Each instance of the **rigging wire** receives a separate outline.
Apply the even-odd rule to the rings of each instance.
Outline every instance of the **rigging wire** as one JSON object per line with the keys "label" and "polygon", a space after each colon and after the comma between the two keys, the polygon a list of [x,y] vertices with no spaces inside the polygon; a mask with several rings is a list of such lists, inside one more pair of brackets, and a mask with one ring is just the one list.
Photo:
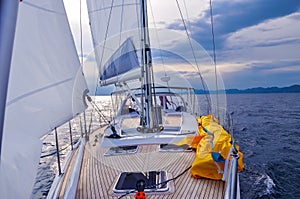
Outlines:
{"label": "rigging wire", "polygon": [[186,3],[186,2],[187,1],[183,0],[184,4],[184,6],[186,14],[188,27],[190,31],[191,33],[192,31],[190,21],[187,8]]}
{"label": "rigging wire", "polygon": [[[200,72],[199,66],[197,61],[194,49],[192,43],[190,36],[188,32],[186,24],[180,7],[178,0],[176,0],[178,10],[180,14],[181,18],[182,21],[185,29],[186,34],[188,38],[189,43],[191,48],[193,57],[196,65],[197,66],[198,74],[200,78],[202,86],[204,91],[206,90],[206,85]],[[209,107],[211,107],[211,103],[206,93],[205,94],[206,98],[209,105]]]}
{"label": "rigging wire", "polygon": [[[150,5],[151,15],[153,22],[155,33],[156,36],[159,49],[159,54],[161,61],[165,77],[167,77],[168,76],[166,71],[165,62],[165,61],[162,55],[162,50],[160,41],[158,33],[156,24],[156,20],[155,20],[152,6],[151,1],[149,1]],[[169,92],[171,92],[170,85],[169,87],[169,82],[168,80],[166,81],[167,87]],[[156,104],[156,101],[155,102]]]}
{"label": "rigging wire", "polygon": [[[114,6],[114,0],[112,0],[110,7],[108,7],[109,11],[108,19],[106,27],[104,41],[102,53],[98,69],[99,69],[96,81],[97,81],[95,90],[94,95],[95,97],[97,94],[97,92],[100,86],[100,68],[103,61],[104,52],[106,48],[106,42],[108,35],[108,31],[110,23],[112,12],[112,10]],[[94,111],[95,110],[106,124],[109,124],[109,120],[106,117],[102,112],[101,110],[97,105],[92,99],[90,96],[87,96],[88,100],[91,104],[93,108],[92,110]],[[123,28],[122,25],[123,17],[122,17],[121,21],[120,26],[120,30],[124,29]],[[122,16],[123,16],[123,14],[124,0],[123,0],[122,9]],[[119,44],[121,41],[121,35],[120,33]],[[94,47],[97,48],[97,46],[95,46],[95,40],[94,42]],[[90,124],[89,128],[91,126],[91,122]],[[97,56],[96,53],[95,56]]]}
{"label": "rigging wire", "polygon": [[119,47],[121,45],[122,33],[123,29],[123,25],[124,11],[124,0],[122,0],[121,15],[120,24],[120,28],[119,43]]}
{"label": "rigging wire", "polygon": [[103,59],[104,54],[104,50],[106,46],[106,42],[108,35],[108,31],[110,23],[112,12],[112,10],[114,6],[114,0],[112,0],[109,13],[107,24],[105,32],[105,36],[104,40],[103,49],[101,57],[100,64],[99,62],[100,66],[101,66]]}
{"label": "rigging wire", "polygon": [[102,118],[105,123],[108,124],[110,123],[106,116],[105,116],[101,110],[97,105],[92,99],[90,96],[87,96],[88,100],[99,115],[100,117],[101,118]]}
{"label": "rigging wire", "polygon": [[[166,77],[166,72],[164,62],[162,56],[160,45],[160,44],[157,31],[156,25],[154,17],[153,12],[151,1],[149,1],[149,4],[151,13],[152,21],[153,19],[154,28],[156,35],[160,51],[160,57],[162,61],[163,67],[163,69]],[[157,104],[156,95],[156,91],[154,85],[154,77],[153,66],[151,67],[152,69],[153,82],[154,94],[154,103]],[[157,122],[157,123],[159,122],[158,119],[159,121],[158,111],[155,111],[156,114],[155,114]],[[168,81],[167,84],[168,86]]]}
{"label": "rigging wire", "polygon": [[83,35],[82,20],[82,0],[80,0],[80,15],[79,13],[80,17],[79,15],[80,21],[79,20],[80,26],[80,52],[81,50],[80,54],[81,58],[80,61],[81,59],[81,65],[83,69]]}
{"label": "rigging wire", "polygon": [[[112,10],[114,6],[114,0],[112,0],[111,3],[110,8],[109,6],[110,11],[109,9],[109,14],[106,28],[105,33],[104,41],[103,45],[103,49],[101,55],[100,61],[99,63],[99,68],[97,80],[98,80],[99,80],[99,81],[97,81],[97,85],[95,91],[95,96],[99,87],[100,81],[100,73],[101,68],[100,67],[101,67],[104,55],[104,52],[106,48],[106,42],[108,35],[108,31],[110,23],[112,12]],[[95,46],[95,41],[94,43],[94,47],[97,48],[97,46]],[[95,56],[97,56],[96,53]]]}
{"label": "rigging wire", "polygon": [[[82,0],[80,0],[79,17],[80,34],[80,58],[81,70],[83,71],[84,64],[83,59],[84,58],[83,51],[83,34],[82,17]],[[87,132],[86,126],[87,124],[85,116],[86,118],[86,109],[84,112],[84,116],[85,120],[84,118],[85,133],[89,133],[91,132]],[[91,125],[90,123],[89,127]],[[93,113],[93,110],[92,111]]]}
{"label": "rigging wire", "polygon": [[219,93],[218,89],[218,85],[217,70],[216,56],[216,52],[215,37],[214,28],[213,13],[212,0],[210,0],[210,12],[211,28],[212,39],[213,51],[213,55],[214,67],[215,77],[216,93],[217,107],[217,111],[218,119],[220,119],[219,110],[219,97],[218,93]]}
{"label": "rigging wire", "polygon": [[[122,36],[123,26],[124,11],[124,0],[122,0],[121,14],[120,21],[120,28],[119,41],[118,46],[119,44],[118,49],[121,45]],[[119,81],[119,72],[117,69],[118,74],[117,72],[116,78],[117,76],[117,81]]]}
{"label": "rigging wire", "polygon": [[[105,32],[105,36],[104,41],[102,53],[98,69],[100,69],[96,72],[98,73],[96,81],[96,88],[94,94],[95,97],[97,94],[97,92],[100,86],[100,72],[101,68],[100,68],[102,63],[104,54],[104,50],[106,49],[106,41],[108,33],[108,32],[110,21],[112,10],[112,9],[114,6],[114,0],[111,3],[110,7],[106,7],[102,10],[109,9],[109,13],[108,20]],[[94,48],[97,48],[97,46],[95,46],[96,42],[94,41],[93,40],[94,46]],[[94,12],[100,11],[103,9],[98,9],[100,10],[94,10]],[[102,2],[103,4],[103,8],[104,6],[104,2]],[[123,8],[122,6],[122,10],[123,12]],[[95,56],[97,56],[96,54],[95,52]],[[105,14],[106,16],[106,11]]]}
{"label": "rigging wire", "polygon": [[151,16],[153,21],[154,28],[157,39],[158,47],[159,47],[160,57],[163,67],[163,68],[165,75],[166,76],[167,76],[165,66],[165,64],[162,54],[161,46],[158,34],[156,23],[153,12],[153,10],[152,5],[150,0],[149,3],[151,12]]}

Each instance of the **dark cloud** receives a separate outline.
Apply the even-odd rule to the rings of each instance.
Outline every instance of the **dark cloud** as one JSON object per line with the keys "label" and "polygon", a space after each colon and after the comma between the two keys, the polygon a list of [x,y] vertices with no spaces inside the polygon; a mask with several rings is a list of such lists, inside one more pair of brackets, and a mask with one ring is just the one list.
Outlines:
{"label": "dark cloud", "polygon": [[[283,32],[276,30],[279,26],[260,26],[254,34],[264,34],[258,35],[256,40],[256,35],[250,35],[249,39],[246,34],[240,38],[235,34],[235,42],[241,41],[240,51],[233,52],[226,45],[225,41],[228,41],[228,37],[239,31],[248,27],[252,27],[259,24],[266,23],[273,19],[278,19],[285,16],[289,16],[289,20],[300,20],[298,15],[290,15],[300,11],[300,0],[252,0],[228,1],[213,1],[214,30],[215,36],[215,46],[217,50],[217,63],[230,62],[238,64],[239,59],[244,66],[237,70],[222,74],[226,88],[244,88],[264,86],[285,86],[295,84],[299,84],[300,74],[300,60],[295,60],[295,55],[291,60],[291,56],[284,57],[286,53],[293,54],[292,50],[288,46],[299,46],[299,38],[292,33],[285,36]],[[198,17],[193,19],[188,25],[191,37],[204,47],[212,57],[212,51],[213,47],[210,18],[210,10],[207,10],[203,13],[199,13]],[[178,30],[185,30],[181,21],[175,21],[166,28]],[[274,53],[274,55],[278,55],[278,49],[282,49],[283,54],[279,56],[284,58],[281,59],[277,57],[271,58],[270,54]],[[278,33],[276,36],[272,35],[268,36],[271,32]],[[247,52],[244,50],[246,44]],[[235,46],[240,46],[237,42]],[[284,26],[283,22],[280,26]],[[253,44],[246,43],[253,42]],[[260,52],[263,54],[256,54]]]}
{"label": "dark cloud", "polygon": [[285,39],[281,41],[274,41],[262,43],[256,44],[256,47],[264,47],[280,45],[293,44],[300,43],[300,40],[297,38],[288,38],[286,39]]}
{"label": "dark cloud", "polygon": [[[300,10],[300,0],[288,0],[284,1],[280,0],[245,0],[243,1],[219,1],[213,2],[214,27],[216,48],[221,50],[223,47],[223,43],[229,34],[237,31],[243,28],[255,25],[267,20],[284,16],[291,14]],[[191,28],[191,37],[200,43],[204,48],[208,50],[212,50],[212,37],[210,19],[210,10],[206,10],[204,14],[203,13],[199,14],[199,18],[195,20],[190,22]],[[183,26],[181,21],[176,21],[171,24],[169,24],[167,28],[171,29],[180,30],[184,30],[184,26]]]}
{"label": "dark cloud", "polygon": [[[247,1],[236,2],[232,1],[226,1],[216,2],[213,8],[214,15],[218,16],[215,21],[216,29],[219,33],[223,33],[224,34],[237,31],[242,28],[255,25],[269,19],[285,16],[298,11],[300,7],[300,0],[288,0],[284,1],[280,0],[249,0]],[[207,11],[206,16],[209,17],[209,13]]]}

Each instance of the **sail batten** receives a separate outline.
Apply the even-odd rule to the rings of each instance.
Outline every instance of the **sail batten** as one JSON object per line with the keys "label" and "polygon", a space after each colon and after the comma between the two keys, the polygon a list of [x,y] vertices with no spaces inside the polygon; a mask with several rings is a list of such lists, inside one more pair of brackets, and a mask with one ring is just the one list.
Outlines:
{"label": "sail batten", "polygon": [[121,4],[117,5],[109,6],[94,10],[90,10],[89,13],[91,14],[95,12],[107,10],[108,9],[121,7],[126,6],[137,6],[140,4],[138,3],[129,3],[125,4]]}
{"label": "sail batten", "polygon": [[6,103],[6,107],[7,107],[16,102],[30,96],[40,92],[57,86],[64,83],[69,82],[73,80],[73,77],[66,79],[59,82],[57,82],[53,84],[37,89],[29,92],[10,100]]}
{"label": "sail batten", "polygon": [[26,5],[30,6],[34,8],[42,10],[48,12],[56,14],[59,14],[64,16],[66,14],[63,12],[59,12],[56,10],[51,9],[43,7],[44,6],[40,6],[37,4],[31,3],[27,1],[24,1],[23,4]]}

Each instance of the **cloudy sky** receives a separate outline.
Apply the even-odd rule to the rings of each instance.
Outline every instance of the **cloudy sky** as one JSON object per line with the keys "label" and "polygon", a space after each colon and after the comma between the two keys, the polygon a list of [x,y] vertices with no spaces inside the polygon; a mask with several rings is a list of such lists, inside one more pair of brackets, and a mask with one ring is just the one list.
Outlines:
{"label": "cloudy sky", "polygon": [[[300,83],[300,0],[288,0],[284,1],[280,0],[222,0],[213,2],[213,7],[215,30],[218,67],[222,74],[225,86],[228,88],[242,88],[262,86],[285,86]],[[200,35],[208,35],[210,23],[204,23],[201,21],[208,21],[210,11],[206,10],[205,15],[194,21],[192,25],[198,27],[192,34],[193,38],[203,45],[206,49],[211,50],[211,42]],[[201,20],[206,18],[207,20]]]}
{"label": "cloudy sky", "polygon": [[[215,41],[216,46],[217,64],[218,69],[222,75],[224,84],[226,88],[237,88],[241,89],[260,86],[264,87],[277,86],[281,87],[296,84],[300,84],[300,0],[212,0],[213,9]],[[212,39],[210,17],[209,0],[177,0],[181,6],[184,17],[190,21],[187,25],[191,37],[206,49],[207,52],[212,56]],[[156,22],[156,26],[163,28],[179,31],[184,31],[178,16],[178,11],[176,8],[176,3],[170,3],[170,0],[151,0],[151,16],[153,10],[153,18]],[[78,25],[78,15],[79,5],[71,0],[64,0],[70,17],[70,21],[77,45],[78,46]],[[85,54],[88,54],[92,49],[88,35],[88,20],[84,12],[84,36],[87,41],[84,45]]]}

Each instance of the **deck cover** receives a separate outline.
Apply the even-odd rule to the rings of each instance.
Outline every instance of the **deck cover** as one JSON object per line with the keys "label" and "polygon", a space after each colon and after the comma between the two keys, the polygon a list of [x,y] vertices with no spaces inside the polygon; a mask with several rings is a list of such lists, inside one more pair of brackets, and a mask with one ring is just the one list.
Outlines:
{"label": "deck cover", "polygon": [[[219,125],[216,119],[211,116],[213,115],[206,115],[208,116],[203,116],[197,119],[199,124],[198,131],[201,138],[198,144],[197,143],[196,156],[190,171],[195,178],[199,178],[203,177],[211,179],[220,180],[223,176],[225,161],[229,156],[230,150],[232,147],[231,143],[232,139],[230,135],[223,127]],[[240,171],[244,168],[243,159],[243,155],[239,150],[238,155],[239,155],[238,166],[238,170]],[[237,151],[240,148],[236,145]]]}

